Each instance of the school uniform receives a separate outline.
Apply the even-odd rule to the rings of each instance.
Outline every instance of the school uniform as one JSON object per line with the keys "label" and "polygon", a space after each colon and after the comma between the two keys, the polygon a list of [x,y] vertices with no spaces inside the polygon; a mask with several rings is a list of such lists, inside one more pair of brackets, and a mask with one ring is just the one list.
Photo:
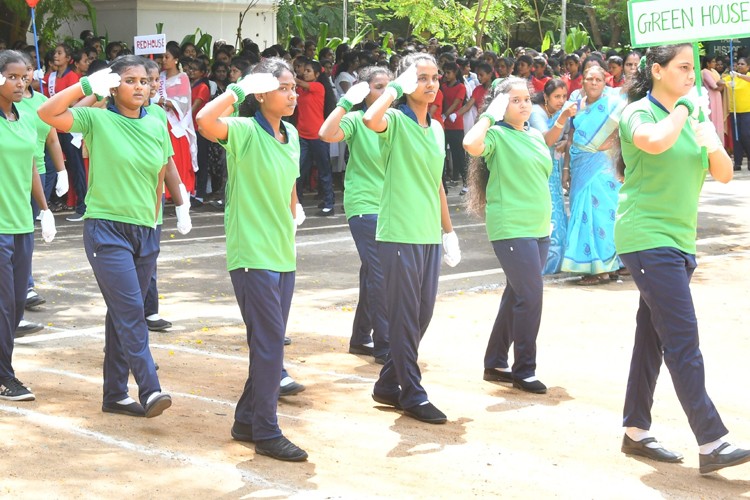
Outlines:
{"label": "school uniform", "polygon": [[235,422],[251,426],[253,439],[260,442],[282,436],[276,414],[279,391],[279,375],[282,371],[284,338],[294,286],[296,269],[295,224],[290,211],[290,197],[299,173],[300,146],[297,131],[291,124],[281,122],[282,131],[286,131],[286,144],[277,140],[269,123],[259,111],[253,118],[227,118],[228,131],[227,140],[221,142],[227,152],[228,177],[227,181],[225,219],[227,254],[227,266],[246,328],[247,340],[250,351],[249,374],[235,412]]}
{"label": "school uniform", "polygon": [[0,199],[0,385],[15,378],[12,362],[15,330],[23,317],[33,246],[33,235],[34,227],[31,206],[29,202],[33,180],[32,168],[35,151],[36,131],[33,115],[22,111],[14,104],[12,110],[18,120],[10,121],[0,110],[0,142],[2,146],[0,157],[0,166],[4,187],[4,194]]}
{"label": "school uniform", "polygon": [[378,134],[385,173],[377,226],[378,255],[384,272],[391,355],[383,367],[374,388],[374,395],[391,399],[398,398],[401,407],[407,409],[415,407],[428,400],[427,394],[421,384],[421,374],[418,364],[418,346],[431,320],[437,293],[441,255],[441,219],[440,188],[445,152],[443,129],[437,121],[427,117],[428,127],[420,127],[414,112],[404,104],[397,109],[388,109],[385,115],[388,124],[386,130]]}
{"label": "school uniform", "polygon": [[300,148],[299,180],[297,182],[297,192],[299,201],[303,199],[303,185],[314,163],[318,170],[318,179],[323,195],[323,208],[332,209],[335,203],[330,156],[330,146],[319,139],[318,133],[324,122],[325,89],[322,83],[314,81],[309,83],[309,89],[298,87],[297,120]]}
{"label": "school uniform", "polygon": [[345,180],[344,207],[348,222],[361,262],[359,277],[359,299],[356,310],[350,343],[351,347],[374,343],[374,357],[383,358],[389,353],[389,335],[383,272],[377,251],[376,234],[378,217],[385,173],[385,167],[381,158],[378,135],[365,126],[363,120],[364,110],[348,112],[339,123],[350,152]]}
{"label": "school uniform", "polygon": [[445,140],[449,147],[451,153],[452,165],[452,180],[457,181],[461,178],[464,184],[466,183],[466,158],[462,143],[464,136],[464,122],[463,115],[458,115],[457,112],[463,105],[466,99],[466,87],[462,83],[456,82],[451,86],[444,84],[441,85],[441,90],[443,94],[443,111],[447,112],[448,108],[458,99],[460,105],[452,112],[456,113],[456,119],[452,122],[447,115],[444,124]]}
{"label": "school uniform", "polygon": [[623,426],[649,430],[651,423],[651,409],[656,382],[663,359],[669,371],[678,397],[699,446],[714,441],[729,433],[706,391],[703,359],[699,346],[698,326],[689,283],[697,264],[695,260],[698,200],[706,175],[693,129],[689,126],[684,127],[674,145],[659,155],[650,155],[633,145],[633,134],[640,124],[660,122],[670,113],[650,95],[626,107],[620,122],[620,133],[625,170],[625,180],[621,188],[614,236],[617,252],[632,275],[640,293],[639,307],[636,318],[636,330],[623,414]]}
{"label": "school uniform", "polygon": [[90,153],[89,187],[83,233],[84,247],[106,304],[104,376],[104,405],[111,405],[127,397],[128,371],[132,372],[139,389],[139,400],[145,408],[148,396],[161,390],[148,343],[148,331],[144,315],[144,300],[149,282],[154,271],[159,251],[156,217],[158,177],[170,154],[168,133],[162,121],[142,109],[139,119],[121,116],[113,103],[107,109],[87,108],[72,108],[74,121],[70,131],[84,134]]}
{"label": "school uniform", "polygon": [[488,130],[485,138],[483,155],[490,173],[486,191],[486,232],[506,276],[506,286],[489,340],[484,359],[485,369],[509,368],[509,350],[512,342],[514,349],[514,359],[511,376],[518,381],[536,375],[536,342],[541,322],[543,295],[542,273],[547,257],[551,218],[551,198],[548,186],[548,180],[552,170],[552,162],[548,148],[541,133],[532,128],[520,131],[503,122],[499,122]]}

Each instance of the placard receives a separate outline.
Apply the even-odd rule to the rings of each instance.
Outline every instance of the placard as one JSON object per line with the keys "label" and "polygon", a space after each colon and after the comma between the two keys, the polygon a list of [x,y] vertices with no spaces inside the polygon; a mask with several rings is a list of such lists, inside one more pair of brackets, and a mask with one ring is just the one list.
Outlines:
{"label": "placard", "polygon": [[631,0],[628,4],[631,43],[632,47],[639,47],[680,43],[750,37],[750,0]]}
{"label": "placard", "polygon": [[152,35],[134,36],[134,51],[135,55],[162,54],[166,52],[166,34],[154,34]]}

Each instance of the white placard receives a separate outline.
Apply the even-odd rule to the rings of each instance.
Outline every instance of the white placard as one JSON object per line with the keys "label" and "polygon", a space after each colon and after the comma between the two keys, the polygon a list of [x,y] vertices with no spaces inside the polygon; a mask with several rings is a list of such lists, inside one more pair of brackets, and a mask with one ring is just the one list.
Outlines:
{"label": "white placard", "polygon": [[162,54],[166,52],[166,34],[154,34],[152,35],[134,36],[134,53],[137,55]]}

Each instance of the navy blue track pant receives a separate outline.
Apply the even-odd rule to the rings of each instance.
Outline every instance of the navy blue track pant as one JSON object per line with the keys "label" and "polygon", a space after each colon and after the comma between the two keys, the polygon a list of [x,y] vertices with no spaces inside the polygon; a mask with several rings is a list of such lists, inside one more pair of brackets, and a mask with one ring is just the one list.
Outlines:
{"label": "navy blue track pant", "polygon": [[279,376],[283,368],[283,358],[284,338],[295,282],[295,272],[275,272],[267,270],[245,269],[230,270],[230,276],[241,313],[246,326],[247,340],[250,352],[249,374],[242,394],[236,406],[235,421],[252,426],[252,435],[256,441],[272,439],[282,435],[277,418],[277,405],[279,394]]}
{"label": "navy blue track pant", "polygon": [[378,380],[375,384],[374,393],[386,396],[398,394],[400,390],[399,402],[403,408],[412,408],[428,400],[427,394],[421,384],[421,372],[418,365],[418,347],[432,318],[438,287],[442,249],[440,244],[410,244],[383,242],[378,242],[378,252],[384,273],[386,290],[386,298],[391,354],[382,369]]}
{"label": "navy blue track pant", "polygon": [[0,381],[16,377],[12,365],[12,357],[14,345],[14,333],[23,316],[29,275],[31,271],[31,262],[33,247],[33,232],[24,234],[0,234]]}
{"label": "navy blue track pant", "polygon": [[376,243],[377,214],[367,214],[351,217],[348,222],[361,262],[359,277],[359,299],[355,314],[350,345],[355,346],[374,342],[374,357],[383,357],[389,353],[389,337],[384,278]]}
{"label": "navy blue track pant", "polygon": [[675,248],[664,247],[619,255],[631,274],[640,292],[639,307],[636,318],[636,330],[623,414],[623,426],[649,430],[651,423],[651,410],[656,382],[663,359],[670,373],[676,393],[699,445],[715,441],[728,433],[713,403],[706,392],[704,366],[699,344],[698,326],[689,285],[690,280],[697,265],[694,255],[685,253]]}
{"label": "navy blue track pant", "polygon": [[324,208],[333,208],[335,202],[333,189],[332,170],[330,159],[330,144],[318,139],[313,140],[305,139],[300,137],[300,176],[297,181],[297,192],[299,200],[303,200],[303,185],[312,168],[313,160],[317,167],[318,173],[319,189],[322,189]]}
{"label": "navy blue track pant", "polygon": [[87,179],[81,150],[72,144],[72,135],[69,133],[58,133],[60,145],[65,157],[66,168],[70,171],[72,183],[70,187],[75,191],[77,198],[76,213],[80,215],[85,214],[86,207],[85,203],[85,199],[87,192]]}
{"label": "navy blue track pant", "polygon": [[128,397],[128,377],[131,370],[139,389],[140,404],[145,405],[148,396],[161,390],[153,359],[149,347],[149,335],[144,314],[144,300],[150,279],[153,274],[159,252],[159,242],[156,229],[132,224],[96,219],[87,219],[84,224],[84,248],[107,307],[105,326],[104,387],[104,403],[113,403]]}
{"label": "navy blue track pant", "polygon": [[484,361],[485,368],[505,368],[509,366],[508,359],[511,342],[514,348],[513,378],[524,379],[535,375],[536,365],[536,342],[541,322],[543,298],[543,284],[542,273],[547,258],[550,242],[548,237],[543,238],[518,238],[492,241],[493,248],[506,277],[507,283],[489,340]]}

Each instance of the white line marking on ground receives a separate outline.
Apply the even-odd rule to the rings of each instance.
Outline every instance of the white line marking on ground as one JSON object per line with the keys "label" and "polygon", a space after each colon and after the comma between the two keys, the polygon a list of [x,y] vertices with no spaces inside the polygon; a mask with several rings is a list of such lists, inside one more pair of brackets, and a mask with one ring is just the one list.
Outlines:
{"label": "white line marking on ground", "polygon": [[119,439],[103,433],[82,428],[66,419],[31,410],[0,404],[0,411],[21,416],[37,424],[85,437],[105,444],[143,455],[152,456],[184,463],[206,470],[213,470],[224,474],[233,475],[239,473],[243,480],[254,484],[282,489],[288,492],[297,492],[300,491],[287,485],[272,482],[250,471],[238,468],[236,464],[230,464],[212,461],[180,452],[176,452],[138,444],[123,439]]}

